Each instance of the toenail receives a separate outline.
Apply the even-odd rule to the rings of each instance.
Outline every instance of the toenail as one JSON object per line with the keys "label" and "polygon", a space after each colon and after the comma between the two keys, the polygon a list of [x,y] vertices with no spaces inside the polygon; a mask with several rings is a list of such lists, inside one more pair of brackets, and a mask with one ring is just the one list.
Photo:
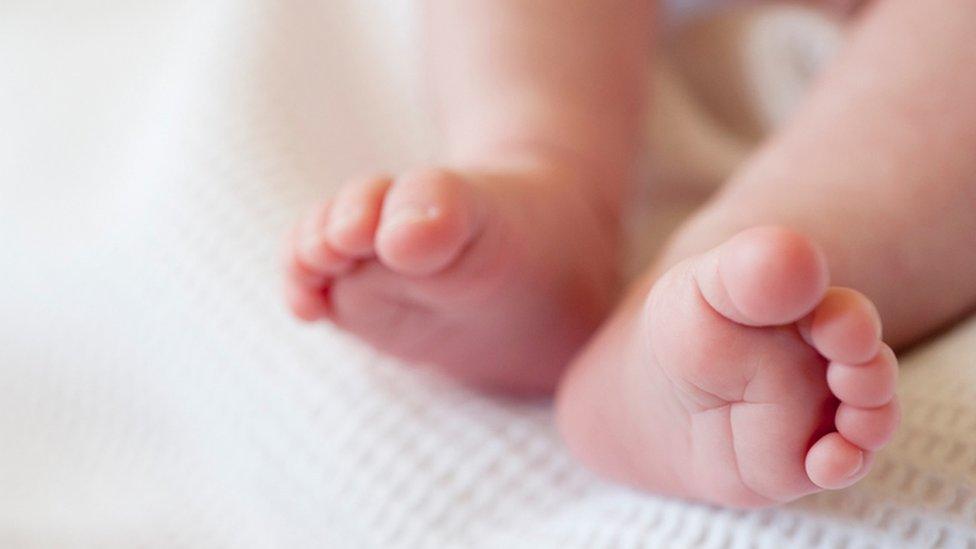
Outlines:
{"label": "toenail", "polygon": [[441,216],[441,209],[435,206],[422,207],[407,207],[399,210],[393,214],[392,218],[389,222],[389,226],[394,227],[398,227],[403,225],[426,222],[434,220]]}

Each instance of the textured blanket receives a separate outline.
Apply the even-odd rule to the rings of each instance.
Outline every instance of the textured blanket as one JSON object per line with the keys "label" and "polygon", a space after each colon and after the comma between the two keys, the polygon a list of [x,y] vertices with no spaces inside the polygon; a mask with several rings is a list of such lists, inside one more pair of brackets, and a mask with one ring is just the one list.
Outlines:
{"label": "textured blanket", "polygon": [[[632,492],[597,479],[573,461],[554,434],[549,406],[485,397],[381,356],[326,326],[305,327],[289,319],[279,298],[278,245],[288,223],[347,175],[368,170],[399,168],[429,158],[435,139],[421,108],[408,5],[383,0],[155,2],[56,3],[12,0],[0,7],[0,547],[236,547],[976,547],[976,324],[970,322],[906,357],[901,384],[906,424],[868,478],[854,489],[816,495],[779,509],[747,512],[725,510]],[[671,172],[702,174],[702,161],[689,152],[690,165]]]}

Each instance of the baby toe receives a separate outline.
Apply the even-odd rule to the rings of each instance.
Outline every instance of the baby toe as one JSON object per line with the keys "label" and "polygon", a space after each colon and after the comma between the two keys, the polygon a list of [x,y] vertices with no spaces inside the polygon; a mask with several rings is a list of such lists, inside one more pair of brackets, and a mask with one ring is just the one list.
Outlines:
{"label": "baby toe", "polygon": [[870,450],[878,450],[890,441],[900,421],[900,408],[896,399],[883,406],[869,409],[856,407],[841,403],[835,417],[835,423],[838,431],[844,438],[862,448]]}
{"label": "baby toe", "polygon": [[426,170],[404,175],[396,180],[387,195],[383,205],[376,240],[377,256],[390,268],[405,275],[429,275],[448,267],[474,235],[478,218],[473,190],[460,176],[443,170]]}
{"label": "baby toe", "polygon": [[811,481],[818,486],[825,489],[838,489],[850,486],[857,482],[867,471],[871,454],[846,439],[837,432],[832,432],[819,439],[810,449],[807,454],[805,464],[807,474]]}
{"label": "baby toe", "polygon": [[743,231],[709,254],[711,261],[703,263],[695,273],[705,299],[722,315],[739,323],[752,326],[773,326],[794,322],[807,315],[822,298],[827,285],[828,273],[823,254],[815,244],[807,238],[788,229],[777,227],[760,227]]}
{"label": "baby toe", "polygon": [[808,340],[826,359],[846,364],[859,364],[867,362],[877,355],[881,344],[881,323],[879,314],[871,301],[862,294],[851,289],[835,287],[829,289],[825,297],[808,318],[807,333]]}
{"label": "baby toe", "polygon": [[326,295],[326,289],[304,286],[287,281],[285,287],[286,302],[292,313],[299,319],[310,322],[327,317],[329,312],[328,301]]}
{"label": "baby toe", "polygon": [[883,344],[881,349],[873,359],[863,364],[850,365],[835,361],[830,363],[827,370],[827,383],[832,392],[842,403],[861,408],[877,408],[889,403],[895,395],[898,374],[897,359],[889,347]]}
{"label": "baby toe", "polygon": [[335,250],[349,256],[363,258],[372,256],[374,251],[374,239],[384,198],[391,183],[390,177],[380,176],[347,183],[334,198],[325,232],[328,244]]}
{"label": "baby toe", "polygon": [[294,251],[295,259],[310,270],[324,274],[335,275],[347,272],[355,263],[354,259],[333,249],[326,239],[325,229],[328,223],[332,208],[332,202],[328,201],[317,208],[298,226],[294,240]]}
{"label": "baby toe", "polygon": [[317,288],[323,287],[331,278],[329,275],[310,268],[295,257],[291,257],[286,263],[286,270],[285,270],[287,282],[299,285],[304,287]]}

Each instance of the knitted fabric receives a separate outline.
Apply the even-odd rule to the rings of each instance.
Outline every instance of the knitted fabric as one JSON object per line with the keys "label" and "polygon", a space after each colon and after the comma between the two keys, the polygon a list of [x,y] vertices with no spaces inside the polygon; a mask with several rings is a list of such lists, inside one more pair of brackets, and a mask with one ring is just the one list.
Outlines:
{"label": "knitted fabric", "polygon": [[976,324],[969,323],[907,359],[901,383],[906,423],[867,479],[853,489],[813,496],[782,508],[750,512],[726,510],[633,492],[598,480],[569,457],[553,430],[550,404],[517,402],[480,395],[380,355],[324,325],[300,326],[284,310],[279,287],[279,245],[289,223],[349,175],[373,169],[397,169],[426,159],[434,146],[404,52],[414,51],[408,9],[402,3],[354,0],[315,3],[223,0],[218,2],[117,2],[99,11],[86,4],[13,1],[0,9],[0,247],[3,252],[0,292],[0,546],[13,548],[84,547],[236,548],[307,547],[976,547]]}

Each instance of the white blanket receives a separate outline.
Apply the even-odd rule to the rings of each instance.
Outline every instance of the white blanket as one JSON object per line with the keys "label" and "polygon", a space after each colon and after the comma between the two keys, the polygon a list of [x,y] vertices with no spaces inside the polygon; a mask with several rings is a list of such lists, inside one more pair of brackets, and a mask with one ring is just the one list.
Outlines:
{"label": "white blanket", "polygon": [[817,495],[776,510],[737,512],[641,494],[599,481],[572,461],[554,434],[549,406],[487,398],[385,359],[325,326],[303,327],[287,316],[278,294],[278,243],[288,223],[348,175],[378,168],[395,169],[426,159],[434,146],[415,81],[409,10],[403,1],[334,0],[323,2],[259,0],[63,3],[10,0],[0,5],[0,384],[0,547],[751,547],[976,547],[976,324],[970,323],[906,360],[902,382],[906,424],[867,480],[851,490]]}

